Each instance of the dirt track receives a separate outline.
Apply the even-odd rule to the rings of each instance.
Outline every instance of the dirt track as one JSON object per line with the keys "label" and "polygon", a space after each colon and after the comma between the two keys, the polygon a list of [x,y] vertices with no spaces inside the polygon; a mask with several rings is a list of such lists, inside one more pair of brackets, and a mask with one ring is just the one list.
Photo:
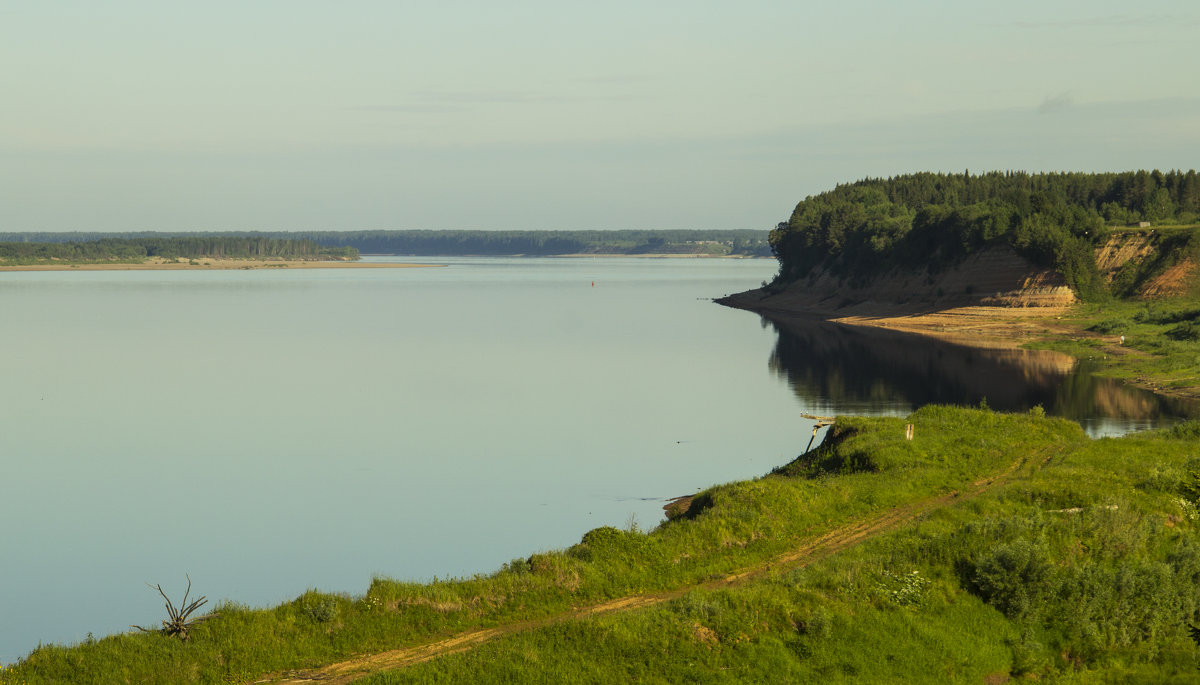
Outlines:
{"label": "dirt track", "polygon": [[968,488],[916,501],[837,528],[821,536],[804,541],[794,549],[719,579],[691,585],[668,591],[627,596],[537,620],[507,624],[491,628],[470,631],[437,641],[374,654],[362,655],[315,670],[287,672],[250,681],[255,684],[298,685],[308,683],[335,685],[347,683],[375,674],[415,665],[443,656],[462,652],[504,636],[563,622],[653,606],[682,596],[696,589],[716,589],[738,585],[776,573],[801,568],[903,525],[940,508],[975,497],[1001,483],[1011,480],[1021,467],[1027,464],[1038,470],[1055,455],[1068,448],[1055,446],[1021,457],[1001,472],[975,482]]}

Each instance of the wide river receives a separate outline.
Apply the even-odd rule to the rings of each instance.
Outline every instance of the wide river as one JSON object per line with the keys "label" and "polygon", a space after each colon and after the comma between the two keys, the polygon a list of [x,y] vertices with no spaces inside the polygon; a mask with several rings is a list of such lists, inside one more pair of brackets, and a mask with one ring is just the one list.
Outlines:
{"label": "wide river", "polygon": [[802,412],[902,414],[926,402],[979,403],[1014,411],[1035,405],[1081,420],[1092,434],[1115,434],[1171,420],[1194,409],[1092,378],[1061,358],[1030,353],[989,353],[827,325],[773,322],[713,304],[709,299],[755,286],[775,273],[773,260],[449,258],[445,260],[373,259],[447,264],[444,268],[226,271],[4,272],[0,281],[0,663],[13,662],[41,643],[71,643],[165,618],[157,582],[177,601],[190,575],[195,593],[262,607],[289,600],[310,588],[355,594],[365,591],[373,574],[413,580],[491,572],[512,558],[574,544],[587,530],[601,525],[654,527],[665,501],[714,484],[761,475],[804,451],[812,431]]}

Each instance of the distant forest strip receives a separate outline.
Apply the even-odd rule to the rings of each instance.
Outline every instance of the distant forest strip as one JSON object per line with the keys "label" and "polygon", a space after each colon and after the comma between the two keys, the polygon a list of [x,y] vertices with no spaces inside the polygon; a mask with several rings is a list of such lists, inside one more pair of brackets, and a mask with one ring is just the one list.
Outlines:
{"label": "distant forest strip", "polygon": [[263,238],[287,241],[308,241],[326,247],[349,247],[360,253],[431,256],[477,255],[492,256],[510,256],[514,255],[547,256],[577,254],[687,254],[711,256],[771,256],[767,230],[642,230],[534,231],[434,230],[376,230],[372,231],[323,231],[227,233],[205,232],[174,233],[160,232],[97,233],[77,232],[64,233],[46,232],[0,233],[0,240],[16,242],[82,242],[100,239],[124,239],[142,242],[166,238],[195,239],[236,235],[246,239]]}
{"label": "distant forest strip", "polygon": [[[52,235],[45,234],[0,234],[8,242],[0,242],[0,259],[7,265],[35,264],[53,261],[72,263],[97,263],[102,262],[139,263],[152,256],[171,260],[179,258],[325,260],[358,259],[358,251],[350,246],[332,247],[321,245],[311,240],[234,236],[158,237],[78,239],[62,241],[41,241],[30,237]],[[70,237],[87,236],[76,232]]]}
{"label": "distant forest strip", "polygon": [[[933,273],[961,261],[965,256],[992,245],[1007,244],[1034,262],[1061,272],[1081,299],[1102,299],[1110,294],[1095,262],[1094,249],[1114,227],[1148,222],[1155,226],[1200,223],[1200,178],[1195,171],[1154,171],[1113,173],[1059,173],[991,172],[977,175],[924,173],[857,181],[800,201],[787,222],[780,223],[770,236],[770,244],[781,265],[775,285],[787,284],[824,270],[858,282],[894,268],[924,268]],[[1193,230],[1180,238],[1181,249],[1200,250],[1200,239]]]}

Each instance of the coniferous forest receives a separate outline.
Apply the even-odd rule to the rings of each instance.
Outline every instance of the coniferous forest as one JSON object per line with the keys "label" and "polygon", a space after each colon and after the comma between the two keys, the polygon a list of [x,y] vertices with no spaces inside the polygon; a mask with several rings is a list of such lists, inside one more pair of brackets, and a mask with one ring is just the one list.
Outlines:
{"label": "coniferous forest", "polygon": [[903,266],[922,266],[936,272],[987,246],[1006,244],[1038,264],[1059,270],[1083,299],[1102,297],[1105,287],[1096,267],[1092,250],[1114,227],[1147,222],[1153,226],[1200,223],[1200,178],[1194,170],[1162,172],[1156,170],[1115,173],[1056,173],[994,172],[975,174],[919,173],[888,178],[864,179],[800,201],[787,222],[780,223],[770,236],[771,247],[781,263],[777,284],[803,279],[818,267],[851,277]]}

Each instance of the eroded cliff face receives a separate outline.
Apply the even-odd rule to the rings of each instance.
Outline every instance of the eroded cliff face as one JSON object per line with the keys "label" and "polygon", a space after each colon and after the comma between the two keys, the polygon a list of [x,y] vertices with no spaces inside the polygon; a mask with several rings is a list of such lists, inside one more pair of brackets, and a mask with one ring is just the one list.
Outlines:
{"label": "eroded cliff face", "polygon": [[[869,279],[845,279],[824,270],[817,270],[807,278],[780,289],[758,289],[720,299],[723,304],[747,309],[810,313],[826,316],[898,316],[939,311],[963,307],[1054,308],[1069,306],[1079,301],[1060,273],[1037,265],[1016,253],[1011,247],[1003,246],[976,253],[952,268],[932,275],[923,269],[899,270],[879,274]],[[1110,283],[1125,265],[1147,263],[1158,258],[1163,233],[1148,230],[1116,233],[1096,250],[1096,260],[1100,272]],[[1182,295],[1188,292],[1198,275],[1196,262],[1185,258],[1139,286],[1137,296],[1147,299]]]}
{"label": "eroded cliff face", "polygon": [[[1158,258],[1164,234],[1152,229],[1142,231],[1123,232],[1112,236],[1096,252],[1097,266],[1110,283],[1122,268],[1131,263],[1137,264]],[[1197,274],[1197,263],[1192,259],[1184,258],[1143,283],[1137,289],[1136,296],[1142,299],[1149,299],[1180,296],[1188,293],[1195,282]]]}
{"label": "eroded cliff face", "polygon": [[1095,255],[1098,269],[1110,282],[1117,271],[1131,261],[1141,261],[1156,254],[1158,241],[1152,232],[1130,232],[1111,235],[1102,247],[1097,248]]}
{"label": "eroded cliff face", "polygon": [[1143,299],[1152,299],[1162,297],[1172,297],[1184,295],[1190,290],[1196,276],[1197,264],[1188,258],[1164,270],[1157,276],[1149,280],[1139,291],[1139,297]]}
{"label": "eroded cliff face", "polygon": [[1061,307],[1078,301],[1061,275],[1054,271],[1037,266],[1008,247],[1000,247],[974,254],[953,268],[932,275],[920,269],[889,272],[864,282],[843,279],[826,271],[820,271],[779,291],[755,290],[721,299],[722,303],[743,308],[809,312],[826,315],[870,314],[875,316],[933,311],[968,306],[1031,307]]}

